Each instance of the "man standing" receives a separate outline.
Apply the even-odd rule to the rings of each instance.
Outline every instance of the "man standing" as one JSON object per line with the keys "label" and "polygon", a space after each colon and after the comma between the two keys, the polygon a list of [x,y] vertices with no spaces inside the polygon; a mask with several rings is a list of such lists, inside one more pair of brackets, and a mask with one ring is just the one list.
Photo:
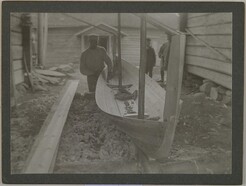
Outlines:
{"label": "man standing", "polygon": [[98,46],[98,36],[96,35],[90,35],[89,38],[89,48],[82,52],[80,60],[80,72],[85,75],[87,76],[87,80],[89,91],[91,93],[95,92],[96,88],[96,84],[99,76],[103,69],[104,69],[105,65],[105,62],[108,67],[108,79],[112,78],[112,62],[106,51],[103,47]]}
{"label": "man standing", "polygon": [[161,80],[158,82],[163,82],[164,84],[164,71],[167,70],[168,66],[169,51],[170,41],[169,42],[170,38],[168,36],[167,40],[168,41],[164,43],[161,47],[158,53],[159,58],[161,58],[161,62],[160,64],[161,70],[160,68]]}
{"label": "man standing", "polygon": [[147,47],[146,52],[146,59],[147,57],[146,66],[146,74],[148,74],[152,79],[152,73],[154,65],[155,67],[156,59],[155,52],[153,48],[151,46],[151,39],[148,38],[146,44]]}

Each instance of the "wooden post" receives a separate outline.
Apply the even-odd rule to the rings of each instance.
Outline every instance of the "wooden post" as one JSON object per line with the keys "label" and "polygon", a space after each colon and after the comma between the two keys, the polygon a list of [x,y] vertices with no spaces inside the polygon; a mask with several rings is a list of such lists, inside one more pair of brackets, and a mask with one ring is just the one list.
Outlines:
{"label": "wooden post", "polygon": [[[180,29],[178,29],[182,32],[186,32],[186,30],[185,30],[187,26],[187,20],[188,14],[186,13],[179,13],[179,25]],[[188,73],[186,65],[184,65],[183,75],[183,79],[187,79],[188,75]],[[184,62],[185,64],[185,61]]]}
{"label": "wooden post", "polygon": [[138,118],[140,119],[144,119],[145,94],[145,77],[146,59],[146,18],[145,14],[142,14],[141,18],[141,22],[140,39],[140,60],[139,77],[139,92],[138,109]]}
{"label": "wooden post", "polygon": [[43,19],[44,23],[44,31],[43,38],[44,36],[43,40],[44,38],[43,45],[43,64],[45,63],[46,59],[47,46],[48,32],[48,13],[44,13],[44,21]]}
{"label": "wooden post", "polygon": [[43,15],[44,14],[40,13],[38,15],[38,64],[39,66],[43,66],[43,42],[44,40],[43,41],[44,35],[43,37],[44,32],[43,31]]}
{"label": "wooden post", "polygon": [[121,17],[119,12],[118,14],[118,63],[119,79],[119,89],[123,88],[122,87],[122,71],[121,56]]}
{"label": "wooden post", "polygon": [[113,58],[113,65],[114,73],[116,69],[115,68],[117,63],[116,60],[116,36],[114,35],[112,36],[113,44],[112,48]]}
{"label": "wooden post", "polygon": [[170,48],[170,52],[168,68],[167,79],[167,84],[164,111],[163,116],[164,124],[163,122],[164,135],[161,146],[156,154],[157,159],[161,158],[168,157],[174,137],[176,127],[179,117],[182,102],[180,102],[181,89],[182,85],[183,70],[185,55],[185,46],[186,38],[185,34],[178,35],[172,36]]}
{"label": "wooden post", "polygon": [[32,25],[31,18],[30,14],[23,14],[21,18],[22,22],[21,24],[22,26],[22,34],[23,52],[26,59],[26,63],[28,72],[25,73],[31,72],[32,68],[32,49],[31,32],[31,27]]}
{"label": "wooden post", "polygon": [[181,32],[185,32],[185,31],[187,24],[187,13],[180,13],[179,16],[180,14],[179,20],[179,24],[180,30]]}

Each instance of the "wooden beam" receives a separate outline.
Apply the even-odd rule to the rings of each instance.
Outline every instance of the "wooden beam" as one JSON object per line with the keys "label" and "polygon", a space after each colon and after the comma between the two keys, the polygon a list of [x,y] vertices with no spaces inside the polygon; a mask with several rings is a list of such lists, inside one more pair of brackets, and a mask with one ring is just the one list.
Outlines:
{"label": "wooden beam", "polygon": [[116,58],[116,37],[114,34],[112,37],[113,42],[112,47],[113,58],[114,68],[115,70]]}
{"label": "wooden beam", "polygon": [[44,49],[43,45],[44,37],[43,33],[44,35],[43,28],[43,13],[38,13],[38,64],[41,66],[43,66],[44,61],[43,54],[43,47]]}
{"label": "wooden beam", "polygon": [[158,151],[156,154],[157,159],[159,158],[168,157],[171,147],[174,138],[175,130],[178,120],[181,107],[180,97],[181,93],[182,80],[183,76],[183,72],[185,53],[185,44],[186,38],[184,34],[180,34],[182,35],[178,35],[172,36],[169,59],[167,77],[167,84],[164,110],[163,117],[164,122],[163,124],[163,128],[165,128],[164,135],[162,142]]}
{"label": "wooden beam", "polygon": [[79,18],[72,16],[67,13],[62,13],[62,14],[67,16],[68,17],[73,18],[73,19],[86,24],[93,27],[98,28],[96,29],[102,30],[108,33],[110,33],[114,35],[115,35],[115,33],[110,31],[106,29],[104,29],[96,25],[90,23],[86,21],[81,19],[82,18]]}
{"label": "wooden beam", "polygon": [[144,109],[145,103],[145,80],[146,62],[146,25],[146,16],[147,15],[143,14],[141,16],[141,21],[140,38],[140,60],[139,77],[139,89],[138,106],[138,118],[140,119],[144,119],[144,113],[145,107]]}
{"label": "wooden beam", "polygon": [[119,79],[119,87],[121,90],[122,86],[122,70],[121,55],[121,33],[120,35],[121,31],[121,16],[119,12],[118,15],[118,63]]}
{"label": "wooden beam", "polygon": [[52,173],[53,171],[52,167],[54,167],[54,163],[58,145],[59,143],[62,132],[68,113],[71,104],[78,85],[78,80],[70,80],[63,89],[56,103],[52,107],[40,131],[36,140],[35,141],[29,154],[25,168],[23,169],[23,173]]}
{"label": "wooden beam", "polygon": [[44,37],[43,40],[44,40],[43,43],[43,63],[47,62],[46,61],[47,46],[48,34],[48,13],[44,13],[44,21],[43,19],[44,23],[44,26],[43,33],[44,31],[43,36]]}
{"label": "wooden beam", "polygon": [[179,13],[179,25],[180,29],[179,30],[183,32],[185,32],[185,28],[187,27],[187,13]]}
{"label": "wooden beam", "polygon": [[[162,23],[161,23],[153,18],[147,15],[146,16],[146,21],[150,24],[159,29],[164,31],[166,34],[171,35],[178,35],[181,33],[177,31],[166,25]],[[137,13],[135,13],[133,14],[139,17],[141,17],[141,15]]]}
{"label": "wooden beam", "polygon": [[32,28],[31,19],[31,15],[29,14],[23,14],[22,17],[22,34],[23,56],[23,64],[25,71],[29,74],[32,70],[32,51],[31,34],[31,26]]}

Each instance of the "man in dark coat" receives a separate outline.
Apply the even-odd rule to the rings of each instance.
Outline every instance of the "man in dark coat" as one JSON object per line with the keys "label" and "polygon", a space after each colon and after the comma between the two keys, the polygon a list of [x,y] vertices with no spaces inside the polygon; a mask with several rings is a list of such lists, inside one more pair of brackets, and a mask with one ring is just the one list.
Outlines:
{"label": "man in dark coat", "polygon": [[146,59],[147,57],[146,64],[146,74],[147,74],[152,78],[153,67],[155,66],[156,62],[156,57],[154,49],[151,46],[151,39],[148,38],[147,40],[146,47],[147,45],[146,54]]}
{"label": "man in dark coat", "polygon": [[169,52],[170,42],[169,43],[170,39],[171,38],[166,38],[168,39],[167,42],[164,43],[161,47],[158,53],[159,58],[161,58],[160,67],[161,67],[160,71],[161,75],[161,80],[159,81],[164,83],[164,72],[167,71],[168,65]]}
{"label": "man in dark coat", "polygon": [[98,36],[96,35],[90,35],[89,38],[89,44],[90,42],[89,48],[82,52],[80,60],[80,72],[85,75],[87,76],[87,80],[89,91],[90,92],[95,92],[96,88],[96,84],[99,76],[106,64],[108,68],[108,78],[109,80],[112,76],[112,62],[106,51],[103,47],[98,46]]}

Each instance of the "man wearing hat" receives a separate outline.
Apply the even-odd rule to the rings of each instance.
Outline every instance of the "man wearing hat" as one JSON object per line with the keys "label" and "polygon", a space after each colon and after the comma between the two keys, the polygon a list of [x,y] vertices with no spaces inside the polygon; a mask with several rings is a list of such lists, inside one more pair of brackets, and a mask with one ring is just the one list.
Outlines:
{"label": "man wearing hat", "polygon": [[108,67],[108,79],[112,78],[112,62],[106,51],[103,47],[99,46],[98,45],[98,36],[96,35],[90,35],[89,38],[89,48],[88,48],[83,52],[82,52],[80,60],[80,71],[82,74],[87,76],[87,80],[89,91],[90,92],[95,92],[96,88],[96,84],[99,76],[105,66],[105,62]]}
{"label": "man wearing hat", "polygon": [[146,74],[147,74],[152,78],[153,67],[155,66],[156,62],[156,57],[154,49],[151,46],[151,39],[149,38],[147,38],[146,47],[147,47],[146,52],[146,59],[147,57],[146,64]]}

